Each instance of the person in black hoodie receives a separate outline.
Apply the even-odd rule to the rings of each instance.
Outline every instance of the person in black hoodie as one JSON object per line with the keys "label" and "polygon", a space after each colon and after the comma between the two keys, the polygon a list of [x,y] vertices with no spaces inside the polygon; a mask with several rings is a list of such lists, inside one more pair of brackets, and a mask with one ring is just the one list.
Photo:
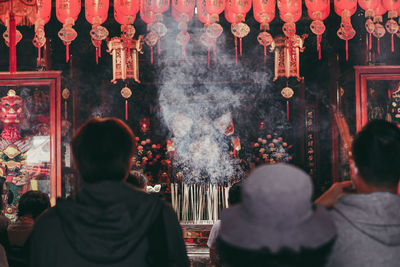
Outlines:
{"label": "person in black hoodie", "polygon": [[134,135],[127,125],[117,118],[96,118],[88,121],[78,130],[72,141],[72,151],[77,169],[84,182],[82,188],[77,194],[75,200],[57,200],[57,205],[44,214],[35,224],[31,239],[30,266],[83,266],[87,267],[94,266],[174,266],[185,267],[190,265],[188,260],[180,226],[175,213],[170,206],[161,201],[159,197],[137,190],[132,186],[124,182],[127,177],[136,147]]}

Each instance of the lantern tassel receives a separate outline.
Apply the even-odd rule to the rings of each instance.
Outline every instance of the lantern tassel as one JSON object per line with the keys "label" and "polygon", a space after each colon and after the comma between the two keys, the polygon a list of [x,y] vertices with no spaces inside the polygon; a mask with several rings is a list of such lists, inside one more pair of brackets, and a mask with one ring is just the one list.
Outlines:
{"label": "lantern tassel", "polygon": [[161,44],[161,40],[159,38],[158,43],[158,54],[160,57],[161,46],[160,42]]}
{"label": "lantern tassel", "polygon": [[125,103],[125,119],[127,122],[128,118],[128,101],[126,98]]}
{"label": "lantern tassel", "polygon": [[287,99],[286,103],[286,107],[287,111],[286,109],[287,113],[287,121],[289,121],[290,120],[289,109],[290,111],[289,102]]}
{"label": "lantern tassel", "polygon": [[182,63],[185,63],[186,49],[186,45],[182,45]]}
{"label": "lantern tassel", "polygon": [[242,56],[242,38],[239,38],[240,43],[239,48],[240,46],[240,56]]}
{"label": "lantern tassel", "polygon": [[392,33],[391,38],[391,52],[394,52],[394,38]]}
{"label": "lantern tassel", "polygon": [[321,60],[321,41],[322,37],[321,35],[317,35],[317,47],[318,55],[318,59]]}
{"label": "lantern tassel", "polygon": [[17,69],[16,54],[16,24],[14,15],[12,11],[11,12],[9,16],[9,42],[10,40],[9,47],[9,69],[10,73],[15,73]]}
{"label": "lantern tassel", "polygon": [[238,58],[237,43],[237,38],[236,35],[234,39],[235,45],[235,61],[237,65],[238,63]]}
{"label": "lantern tassel", "polygon": [[267,55],[266,50],[266,42],[265,40],[263,45],[264,49],[264,63],[266,64]]}
{"label": "lantern tassel", "polygon": [[377,48],[378,54],[379,56],[380,54],[380,39],[378,38]]}
{"label": "lantern tassel", "polygon": [[210,48],[208,48],[208,67],[210,67]]}
{"label": "lantern tassel", "polygon": [[38,47],[38,55],[37,62],[37,66],[40,66],[41,64],[41,47]]}
{"label": "lantern tassel", "polygon": [[69,43],[66,43],[66,62],[69,62]]}
{"label": "lantern tassel", "polygon": [[67,102],[65,99],[64,106],[64,115],[66,121],[67,119]]}
{"label": "lantern tassel", "polygon": [[150,52],[151,56],[150,61],[152,65],[153,63],[153,47],[151,47],[151,51]]}
{"label": "lantern tassel", "polygon": [[346,40],[346,61],[348,61],[348,40]]}
{"label": "lantern tassel", "polygon": [[96,49],[96,64],[98,64],[99,51],[97,50],[99,50],[97,46]]}
{"label": "lantern tassel", "polygon": [[98,51],[98,55],[100,59],[101,57],[101,49],[102,43],[100,40],[99,43],[98,48],[99,46]]}
{"label": "lantern tassel", "polygon": [[373,34],[369,33],[369,50],[373,49],[372,48],[372,35]]}

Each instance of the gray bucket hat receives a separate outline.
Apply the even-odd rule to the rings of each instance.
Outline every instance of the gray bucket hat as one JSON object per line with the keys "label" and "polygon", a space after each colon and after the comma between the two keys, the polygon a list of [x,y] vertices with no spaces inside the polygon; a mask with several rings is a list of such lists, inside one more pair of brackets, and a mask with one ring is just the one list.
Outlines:
{"label": "gray bucket hat", "polygon": [[222,212],[220,238],[229,244],[241,248],[251,250],[258,250],[266,248],[275,253],[284,248],[290,249],[297,252],[302,248],[316,248],[332,240],[336,234],[336,229],[329,213],[324,207],[318,205],[314,210],[311,200],[313,188],[310,176],[303,171],[293,166],[286,164],[276,164],[274,165],[265,165],[254,170],[242,184],[242,200],[240,204],[234,205]]}

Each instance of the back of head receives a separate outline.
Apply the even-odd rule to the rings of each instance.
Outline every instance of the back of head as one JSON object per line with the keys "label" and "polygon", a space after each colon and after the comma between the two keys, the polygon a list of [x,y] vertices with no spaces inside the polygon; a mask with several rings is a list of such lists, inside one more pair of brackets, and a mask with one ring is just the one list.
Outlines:
{"label": "back of head", "polygon": [[136,151],[136,143],[134,134],[126,124],[117,118],[95,118],[90,120],[81,126],[73,138],[72,143],[72,150],[77,168],[82,178],[86,182],[91,183],[106,180],[123,180],[127,176],[130,165],[130,161]]}
{"label": "back of head", "polygon": [[368,123],[355,137],[352,146],[352,151],[355,163],[362,178],[366,184],[377,187],[390,188],[396,188],[400,178],[400,159],[399,155],[400,151],[400,129],[393,124],[383,120],[375,120]]}
{"label": "back of head", "polygon": [[48,208],[50,207],[50,201],[48,195],[42,192],[38,191],[28,191],[22,195],[19,201],[18,206],[18,211],[17,213],[18,217],[26,216],[27,215],[31,215],[33,219],[35,219],[44,211]]}

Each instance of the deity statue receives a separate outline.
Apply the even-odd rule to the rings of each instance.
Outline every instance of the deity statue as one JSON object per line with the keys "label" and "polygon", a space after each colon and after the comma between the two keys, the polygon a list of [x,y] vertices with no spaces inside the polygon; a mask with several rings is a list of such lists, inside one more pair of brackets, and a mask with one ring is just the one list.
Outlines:
{"label": "deity statue", "polygon": [[11,220],[15,220],[16,208],[18,202],[21,195],[25,191],[25,186],[28,182],[26,177],[26,153],[31,145],[27,138],[21,137],[20,130],[20,123],[24,116],[22,100],[20,96],[17,96],[15,90],[9,90],[6,96],[2,97],[0,101],[0,119],[3,123],[3,129],[0,138],[0,183],[2,191],[2,198],[5,208],[5,215]]}

